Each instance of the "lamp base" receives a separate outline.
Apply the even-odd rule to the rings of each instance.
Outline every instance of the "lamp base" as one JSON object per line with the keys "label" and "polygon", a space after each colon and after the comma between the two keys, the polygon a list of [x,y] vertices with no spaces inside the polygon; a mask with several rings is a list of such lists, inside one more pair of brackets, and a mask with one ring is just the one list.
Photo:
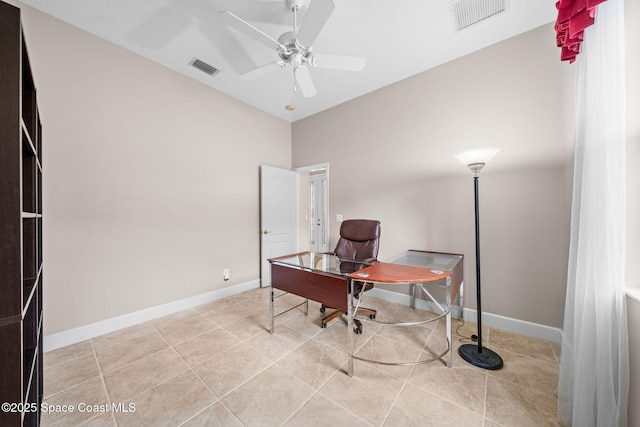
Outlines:
{"label": "lamp base", "polygon": [[478,346],[474,344],[465,344],[460,346],[458,350],[459,355],[466,361],[477,367],[490,370],[500,370],[503,366],[503,361],[499,355],[491,350],[487,349],[486,347],[482,347],[482,352],[478,352]]}

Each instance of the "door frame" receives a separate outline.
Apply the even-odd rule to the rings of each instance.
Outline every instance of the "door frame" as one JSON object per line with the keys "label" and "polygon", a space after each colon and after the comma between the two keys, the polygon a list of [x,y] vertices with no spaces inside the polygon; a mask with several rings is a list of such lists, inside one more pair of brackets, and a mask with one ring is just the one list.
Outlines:
{"label": "door frame", "polygon": [[[326,226],[328,235],[331,236],[330,229],[331,218],[330,213],[330,167],[329,162],[315,164],[292,169],[300,174],[301,173],[307,173],[318,170],[324,169],[326,175],[327,189],[327,202],[325,207],[327,214],[327,222]],[[308,242],[310,234],[310,229],[313,225],[309,220],[308,224],[306,236]],[[309,199],[303,201],[301,200],[298,201],[298,209],[302,209],[302,203],[305,203],[308,207],[309,203]]]}

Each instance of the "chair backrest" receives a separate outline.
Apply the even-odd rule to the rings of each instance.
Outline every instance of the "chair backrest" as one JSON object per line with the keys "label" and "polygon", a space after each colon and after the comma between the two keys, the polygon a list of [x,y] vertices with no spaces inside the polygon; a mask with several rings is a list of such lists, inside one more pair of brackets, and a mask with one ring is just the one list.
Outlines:
{"label": "chair backrest", "polygon": [[340,238],[334,251],[335,255],[343,259],[371,260],[375,260],[378,254],[381,229],[379,221],[375,220],[356,219],[354,220],[347,220],[342,222],[340,230]]}

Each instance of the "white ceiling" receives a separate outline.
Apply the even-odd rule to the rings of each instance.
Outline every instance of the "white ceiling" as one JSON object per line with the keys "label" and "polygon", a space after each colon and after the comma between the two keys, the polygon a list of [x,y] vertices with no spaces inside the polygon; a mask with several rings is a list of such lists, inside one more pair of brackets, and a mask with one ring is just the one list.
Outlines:
{"label": "white ceiling", "polygon": [[[243,80],[238,75],[278,59],[276,53],[253,39],[223,24],[219,12],[225,10],[232,12],[275,39],[293,27],[293,16],[282,0],[21,0],[26,4],[150,59],[259,109],[290,122],[306,117],[472,52],[555,20],[556,15],[555,0],[507,0],[507,10],[459,32],[454,31],[450,0],[335,0],[336,8],[313,45],[314,52],[341,55],[364,56],[367,62],[363,72],[354,72],[311,68],[310,72],[318,93],[313,98],[304,98],[299,90],[293,93],[293,70],[288,66],[251,81]],[[219,73],[212,77],[188,64],[195,57],[219,69]],[[292,113],[284,108],[288,103],[296,107]],[[306,8],[299,13],[298,23],[302,22]]]}

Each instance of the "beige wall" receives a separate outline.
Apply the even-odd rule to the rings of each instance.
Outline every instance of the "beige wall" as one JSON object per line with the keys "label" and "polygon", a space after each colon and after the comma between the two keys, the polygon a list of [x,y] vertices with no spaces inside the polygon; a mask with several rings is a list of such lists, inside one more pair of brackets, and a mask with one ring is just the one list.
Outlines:
{"label": "beige wall", "polygon": [[[503,149],[481,173],[480,183],[483,287],[483,311],[559,328],[562,327],[567,251],[567,225],[570,200],[567,189],[568,145],[572,144],[573,101],[566,99],[567,86],[572,84],[573,71],[560,61],[552,25],[547,25],[292,124],[293,167],[328,161],[331,166],[331,219],[341,212],[345,219],[361,217],[380,219],[382,224],[380,258],[390,257],[408,248],[465,253],[466,306],[475,308],[475,285],[472,174],[451,156],[462,150],[485,146],[493,146]],[[335,245],[339,226],[332,222],[332,236]]]}
{"label": "beige wall", "polygon": [[[45,293],[45,334],[51,334],[259,278],[259,164],[291,168],[291,145],[290,124],[275,118],[132,53],[16,2],[23,10],[23,22],[39,98],[44,129]],[[224,283],[221,269],[230,268],[231,280]]]}

